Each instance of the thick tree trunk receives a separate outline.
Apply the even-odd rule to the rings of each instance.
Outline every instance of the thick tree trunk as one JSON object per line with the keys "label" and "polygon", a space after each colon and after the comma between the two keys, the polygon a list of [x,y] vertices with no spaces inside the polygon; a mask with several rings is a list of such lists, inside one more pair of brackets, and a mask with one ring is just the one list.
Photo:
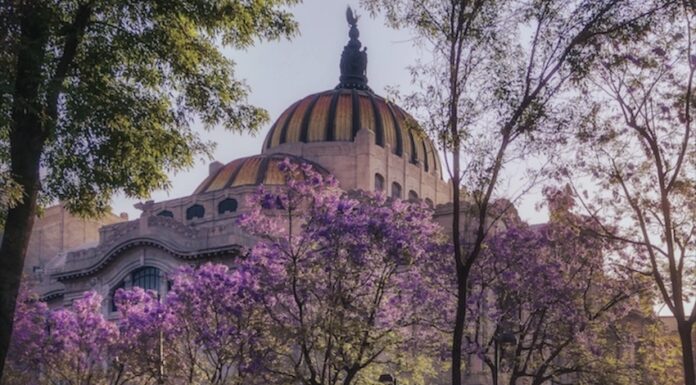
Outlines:
{"label": "thick tree trunk", "polygon": [[39,189],[39,163],[45,141],[39,93],[42,80],[41,75],[48,32],[40,11],[38,2],[27,1],[21,11],[20,31],[21,39],[16,60],[16,75],[12,115],[12,124],[10,128],[10,170],[13,178],[23,189],[23,194],[20,202],[8,211],[0,251],[0,379],[4,370],[4,364],[11,337],[16,299],[20,284],[24,261],[36,212],[36,202]]}
{"label": "thick tree trunk", "polygon": [[696,385],[696,380],[695,365],[693,347],[692,334],[693,324],[686,322],[678,322],[678,330],[682,349],[682,353],[684,373],[684,381],[685,385]]}

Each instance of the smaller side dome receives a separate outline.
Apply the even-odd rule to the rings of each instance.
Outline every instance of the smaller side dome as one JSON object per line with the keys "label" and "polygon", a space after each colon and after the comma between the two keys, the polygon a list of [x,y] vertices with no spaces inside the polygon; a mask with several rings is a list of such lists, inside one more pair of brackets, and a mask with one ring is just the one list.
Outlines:
{"label": "smaller side dome", "polygon": [[286,159],[295,164],[311,164],[313,168],[324,175],[328,175],[329,172],[321,166],[308,160],[293,155],[280,153],[264,154],[241,158],[232,161],[223,166],[219,167],[204,180],[195,190],[193,194],[200,194],[227,189],[233,187],[261,185],[283,185],[285,182],[283,175],[278,166],[282,162]]}

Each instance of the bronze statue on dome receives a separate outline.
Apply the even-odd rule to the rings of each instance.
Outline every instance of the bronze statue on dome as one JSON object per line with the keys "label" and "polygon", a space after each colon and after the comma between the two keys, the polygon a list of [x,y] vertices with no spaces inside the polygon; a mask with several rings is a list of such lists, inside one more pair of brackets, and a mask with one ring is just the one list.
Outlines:
{"label": "bronze statue on dome", "polygon": [[356,27],[359,19],[359,18],[358,14],[354,15],[351,7],[349,5],[346,10],[346,18],[348,22],[352,27]]}
{"label": "bronze statue on dome", "polygon": [[346,15],[346,19],[350,27],[349,35],[350,39],[347,45],[345,46],[341,56],[340,67],[341,73],[340,82],[337,88],[342,88],[366,90],[370,90],[367,84],[366,70],[367,66],[367,48],[360,49],[362,43],[358,40],[359,36],[359,30],[357,29],[358,15],[354,14],[351,8],[347,6]]}

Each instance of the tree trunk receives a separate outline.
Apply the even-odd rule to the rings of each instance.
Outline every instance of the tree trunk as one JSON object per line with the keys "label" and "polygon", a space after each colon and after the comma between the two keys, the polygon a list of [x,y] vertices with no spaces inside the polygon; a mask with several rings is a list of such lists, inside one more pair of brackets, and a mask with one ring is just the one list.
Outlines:
{"label": "tree trunk", "polygon": [[682,349],[682,353],[684,373],[684,385],[696,385],[695,365],[693,347],[692,334],[693,324],[688,322],[678,322],[678,330]]}
{"label": "tree trunk", "polygon": [[462,347],[464,324],[466,313],[466,277],[458,271],[457,273],[458,287],[456,317],[453,334],[452,355],[452,385],[461,385],[462,378],[461,371]]}
{"label": "tree trunk", "polygon": [[[453,199],[452,238],[454,259],[457,277],[457,304],[451,354],[452,366],[452,385],[461,385],[462,381],[461,366],[463,333],[466,313],[467,277],[463,268],[460,227],[460,153],[459,138],[455,136],[453,148],[453,172],[452,170]],[[452,135],[458,135],[455,124],[456,120],[452,120]],[[452,115],[456,118],[456,105],[452,104],[453,111]]]}
{"label": "tree trunk", "polygon": [[39,173],[40,158],[45,141],[42,125],[42,108],[39,95],[42,78],[42,70],[48,33],[40,8],[39,2],[26,1],[21,9],[20,24],[21,39],[17,51],[13,105],[10,132],[10,170],[12,177],[24,190],[20,202],[8,210],[0,251],[0,379],[4,370],[4,364],[11,337],[16,299],[20,285],[25,256],[36,212],[36,202],[40,184]]}

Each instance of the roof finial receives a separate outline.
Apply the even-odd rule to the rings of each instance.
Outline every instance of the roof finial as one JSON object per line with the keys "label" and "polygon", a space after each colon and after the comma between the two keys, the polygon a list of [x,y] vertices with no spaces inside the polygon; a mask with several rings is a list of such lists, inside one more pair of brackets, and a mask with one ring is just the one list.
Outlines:
{"label": "roof finial", "polygon": [[349,35],[350,39],[348,43],[345,47],[341,56],[340,67],[341,73],[339,85],[335,88],[342,88],[366,90],[371,90],[367,85],[366,69],[367,65],[367,47],[360,51],[361,43],[358,39],[359,37],[359,31],[357,27],[359,16],[354,14],[351,8],[347,6],[346,15],[346,19],[350,27]]}
{"label": "roof finial", "polygon": [[350,6],[348,6],[346,10],[346,18],[349,24],[353,27],[357,27],[357,22],[359,18],[359,16],[358,15],[354,15],[352,10]]}

